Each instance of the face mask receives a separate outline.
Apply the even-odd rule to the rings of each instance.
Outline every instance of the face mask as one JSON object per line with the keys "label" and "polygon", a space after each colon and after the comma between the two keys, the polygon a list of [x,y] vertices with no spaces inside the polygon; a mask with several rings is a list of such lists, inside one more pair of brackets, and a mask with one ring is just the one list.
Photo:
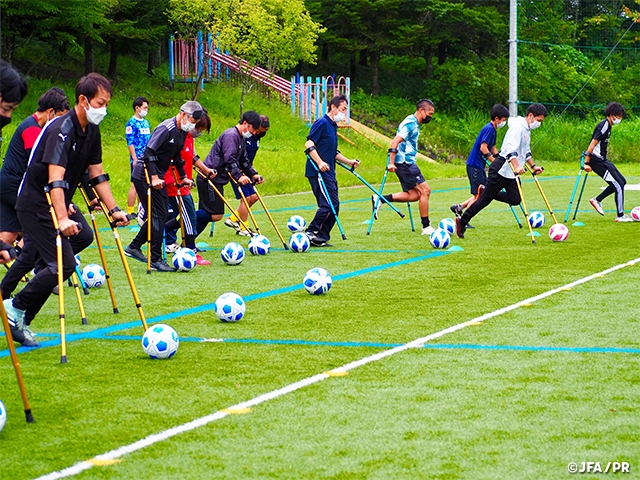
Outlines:
{"label": "face mask", "polygon": [[92,107],[89,103],[89,109],[85,109],[87,117],[88,122],[95,125],[99,125],[104,118],[107,114],[107,107],[96,108]]}
{"label": "face mask", "polygon": [[334,122],[337,123],[344,121],[346,118],[346,114],[341,112],[338,112],[334,117]]}
{"label": "face mask", "polygon": [[0,130],[11,122],[11,117],[4,116],[0,116]]}
{"label": "face mask", "polygon": [[190,132],[195,128],[196,124],[194,123],[192,123],[187,120],[186,122],[181,125],[181,129],[186,132]]}
{"label": "face mask", "polygon": [[260,139],[263,138],[266,134],[266,132],[261,132],[255,135]]}
{"label": "face mask", "polygon": [[621,121],[623,119],[618,118],[614,118],[612,123],[614,124],[612,125],[618,125]]}
{"label": "face mask", "polygon": [[432,119],[432,117],[431,116],[427,116],[420,122],[423,124],[428,124]]}
{"label": "face mask", "polygon": [[506,119],[505,121],[503,121],[499,123],[498,123],[497,127],[499,128],[503,128],[507,123]]}
{"label": "face mask", "polygon": [[191,131],[190,134],[193,138],[197,138],[201,136],[203,132],[204,131],[196,130],[195,129]]}
{"label": "face mask", "polygon": [[530,130],[532,130],[536,129],[541,126],[541,122],[536,120],[534,120],[530,125]]}
{"label": "face mask", "polygon": [[242,134],[242,136],[246,139],[248,139],[252,137],[252,133],[249,131],[247,131]]}
{"label": "face mask", "polygon": [[140,110],[139,112],[139,116],[143,118],[147,116],[148,112],[148,110]]}

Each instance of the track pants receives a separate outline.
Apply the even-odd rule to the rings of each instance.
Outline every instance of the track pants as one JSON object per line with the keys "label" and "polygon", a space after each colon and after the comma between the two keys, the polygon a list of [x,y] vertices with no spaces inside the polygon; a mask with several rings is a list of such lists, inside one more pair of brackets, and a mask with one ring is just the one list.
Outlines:
{"label": "track pants", "polygon": [[[179,214],[183,219],[185,231],[185,247],[195,249],[196,225],[196,211],[194,201],[190,194],[182,197],[183,209]],[[180,227],[179,219],[171,218],[167,223],[165,227],[165,241],[167,245],[177,242],[177,231]],[[172,216],[177,216],[180,209],[179,202],[177,197],[169,197],[169,204],[173,212]]]}
{"label": "track pants", "polygon": [[330,240],[330,233],[336,222],[336,218],[333,214],[329,201],[331,201],[336,212],[338,215],[340,204],[338,194],[338,189],[337,180],[333,177],[326,174],[322,177],[329,195],[328,199],[324,190],[321,186],[318,176],[308,177],[313,193],[317,201],[318,209],[311,223],[308,225],[307,232],[314,235],[325,242]]}
{"label": "track pants", "polygon": [[619,171],[612,162],[606,160],[602,160],[592,157],[590,163],[589,163],[593,171],[599,175],[609,185],[595,198],[600,202],[615,192],[615,202],[617,210],[617,216],[622,216],[624,213],[624,188],[626,183],[626,179]]}

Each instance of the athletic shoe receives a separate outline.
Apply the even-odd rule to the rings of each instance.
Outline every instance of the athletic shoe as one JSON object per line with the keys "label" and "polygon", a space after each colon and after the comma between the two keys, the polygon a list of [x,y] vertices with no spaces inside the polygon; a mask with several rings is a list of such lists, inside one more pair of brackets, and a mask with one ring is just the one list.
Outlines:
{"label": "athletic shoe", "polygon": [[[383,202],[379,199],[377,195],[372,195],[371,199],[372,201],[372,205],[374,220],[378,219],[379,210]],[[376,207],[376,200],[378,200],[377,205]]]}
{"label": "athletic shoe", "polygon": [[207,260],[204,259],[200,254],[196,254],[196,265],[205,266],[211,265],[211,262]]}
{"label": "athletic shoe", "polygon": [[224,221],[224,225],[230,228],[232,228],[236,230],[240,230],[240,226],[238,222],[236,222],[232,221],[230,217]]}
{"label": "athletic shoe", "polygon": [[25,347],[39,347],[40,345],[33,337],[32,331],[24,331],[20,330],[16,327],[10,326],[12,337],[14,341],[20,344]]}
{"label": "athletic shoe", "polygon": [[593,207],[599,214],[603,216],[605,215],[601,202],[600,202],[595,198],[593,198],[589,200],[590,203]]}
{"label": "athletic shoe", "polygon": [[623,214],[623,215],[616,218],[615,221],[615,222],[619,223],[623,223],[634,222],[634,221],[632,218],[625,214]]}
{"label": "athletic shoe", "polygon": [[30,329],[24,322],[25,311],[17,309],[13,305],[13,299],[5,299],[3,303],[11,330],[12,335],[15,341],[27,347],[35,347],[40,346],[37,341],[35,341],[34,336]]}
{"label": "athletic shoe", "polygon": [[177,270],[165,262],[167,261],[161,260],[160,261],[154,262],[151,263],[151,271],[166,272],[174,272]]}
{"label": "athletic shoe", "polygon": [[463,209],[462,205],[458,204],[455,204],[450,206],[450,210],[457,216],[461,216],[463,213]]}
{"label": "athletic shoe", "polygon": [[[431,235],[434,231],[435,230],[432,226],[428,226],[423,228],[421,234],[424,235]],[[457,216],[456,218],[458,218]]]}
{"label": "athletic shoe", "polygon": [[466,225],[466,229],[475,229],[475,227],[469,223],[469,224]]}
{"label": "athletic shoe", "polygon": [[248,237],[252,237],[253,235],[248,230],[242,229],[238,229],[236,232],[237,235]]}
{"label": "athletic shoe", "polygon": [[124,250],[125,255],[132,258],[145,263],[147,262],[147,258],[140,249],[137,249],[130,246],[127,246]]}
{"label": "athletic shoe", "polygon": [[485,189],[485,185],[479,184],[481,185],[478,185],[477,193],[476,195],[476,199],[480,198],[480,197]]}
{"label": "athletic shoe", "polygon": [[461,217],[456,217],[455,221],[456,223],[456,233],[459,238],[464,238],[464,234],[466,229],[466,225],[463,222]]}
{"label": "athletic shoe", "polygon": [[173,253],[180,249],[180,246],[176,243],[171,243],[173,244],[166,245],[165,250],[167,254]]}
{"label": "athletic shoe", "polygon": [[333,247],[333,245],[318,237],[314,235],[310,235],[309,237],[310,241],[310,245],[313,247]]}

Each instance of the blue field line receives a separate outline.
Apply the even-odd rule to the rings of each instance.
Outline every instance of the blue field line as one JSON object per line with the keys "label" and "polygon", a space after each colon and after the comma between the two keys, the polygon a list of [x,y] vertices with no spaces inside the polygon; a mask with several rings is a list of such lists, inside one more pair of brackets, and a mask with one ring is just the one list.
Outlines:
{"label": "blue field line", "polygon": [[[439,251],[420,256],[380,265],[365,268],[343,274],[336,275],[332,277],[334,282],[365,274],[399,266],[405,265],[452,253],[456,250],[451,251]],[[67,343],[90,338],[100,338],[104,335],[141,326],[141,322],[137,320],[100,328],[87,332],[72,334],[67,334],[66,339]],[[184,316],[211,310],[213,309],[215,303],[209,303],[200,306],[169,313],[147,319],[148,324],[168,321]],[[299,283],[290,286],[249,295],[242,298],[247,302],[287,293],[294,291],[304,289],[303,283]],[[40,343],[41,347],[37,348],[19,347],[16,350],[21,353],[61,344],[60,339],[54,340],[48,340]],[[9,349],[0,351],[0,358],[5,357],[9,355]]]}

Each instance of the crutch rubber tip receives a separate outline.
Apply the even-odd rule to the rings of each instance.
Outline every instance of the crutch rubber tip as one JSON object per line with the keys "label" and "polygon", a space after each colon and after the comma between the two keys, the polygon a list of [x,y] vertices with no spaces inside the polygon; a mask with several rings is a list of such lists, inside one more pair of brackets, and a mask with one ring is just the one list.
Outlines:
{"label": "crutch rubber tip", "polygon": [[400,214],[399,214],[401,218],[405,218],[405,214],[404,214],[400,212]]}
{"label": "crutch rubber tip", "polygon": [[35,420],[30,409],[26,410],[25,409],[26,422],[29,423],[35,423]]}
{"label": "crutch rubber tip", "polygon": [[66,356],[61,356],[61,358],[60,363],[64,364],[68,363],[67,356],[65,355]]}
{"label": "crutch rubber tip", "polygon": [[85,316],[83,319],[82,317],[82,324],[84,325],[88,325],[88,322]]}
{"label": "crutch rubber tip", "polygon": [[115,314],[119,314],[119,312],[118,308],[113,308],[113,313]]}
{"label": "crutch rubber tip", "polygon": [[345,236],[343,233],[342,238],[343,240],[347,240],[346,234]]}
{"label": "crutch rubber tip", "polygon": [[90,294],[90,290],[89,289],[85,287],[84,289],[83,287],[83,291],[84,295],[88,295]]}

